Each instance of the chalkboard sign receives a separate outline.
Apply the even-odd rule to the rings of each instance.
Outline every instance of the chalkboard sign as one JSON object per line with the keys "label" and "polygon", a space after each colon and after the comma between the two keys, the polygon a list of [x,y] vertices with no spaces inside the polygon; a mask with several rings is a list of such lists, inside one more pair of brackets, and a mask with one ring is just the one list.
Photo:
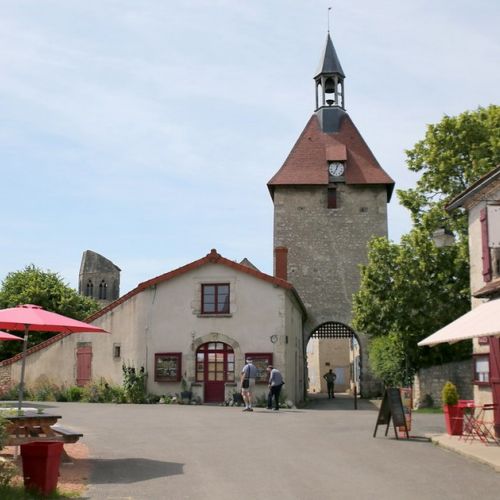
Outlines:
{"label": "chalkboard sign", "polygon": [[382,402],[377,419],[377,421],[373,436],[374,438],[376,435],[377,429],[379,425],[386,425],[385,435],[387,436],[389,426],[392,418],[392,420],[396,437],[398,439],[397,427],[402,427],[405,431],[406,437],[409,438],[405,415],[402,402],[400,390],[399,388],[387,388],[384,394]]}

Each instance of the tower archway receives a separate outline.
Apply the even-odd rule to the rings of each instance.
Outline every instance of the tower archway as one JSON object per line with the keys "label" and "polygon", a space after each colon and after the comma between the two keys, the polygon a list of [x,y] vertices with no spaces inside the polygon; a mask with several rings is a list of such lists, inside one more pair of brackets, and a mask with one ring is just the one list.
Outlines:
{"label": "tower archway", "polygon": [[362,389],[363,354],[361,341],[357,333],[350,327],[343,323],[335,321],[329,321],[321,324],[313,329],[308,338],[306,354],[307,358],[307,379],[308,383],[307,392],[312,393],[326,393],[326,382],[323,377],[330,369],[336,374],[335,388],[336,392],[361,393]]}

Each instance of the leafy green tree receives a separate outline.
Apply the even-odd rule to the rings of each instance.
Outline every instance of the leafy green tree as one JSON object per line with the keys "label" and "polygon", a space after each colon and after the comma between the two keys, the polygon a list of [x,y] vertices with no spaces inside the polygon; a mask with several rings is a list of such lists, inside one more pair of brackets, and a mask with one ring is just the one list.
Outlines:
{"label": "leafy green tree", "polygon": [[[471,343],[459,343],[455,345],[442,345],[431,348],[419,348],[416,343],[463,314],[470,308],[467,236],[467,221],[464,211],[445,212],[445,206],[453,198],[500,163],[500,106],[491,106],[465,112],[455,117],[446,116],[437,124],[428,126],[424,139],[406,152],[408,169],[422,174],[414,189],[398,190],[399,201],[412,213],[413,229],[396,244],[382,238],[374,239],[369,248],[368,264],[362,268],[361,286],[353,301],[353,326],[371,337],[370,360],[374,373],[387,383],[401,383],[409,380],[417,368],[461,358],[470,355]],[[445,248],[436,248],[431,237],[433,231],[441,228],[451,230],[457,238],[455,244]]]}
{"label": "leafy green tree", "polygon": [[[455,245],[438,249],[427,232],[417,229],[402,237],[400,244],[393,243],[384,238],[375,238],[370,244],[367,266],[363,266],[360,289],[353,299],[353,326],[373,339],[386,338],[370,345],[370,360],[375,374],[386,382],[400,378],[408,381],[418,368],[468,356],[470,352],[470,345],[462,342],[452,346],[444,345],[431,348],[421,348],[416,345],[419,341],[466,312],[470,307],[466,245]],[[385,347],[391,352],[390,356],[382,351]],[[395,352],[405,354],[396,356]]]}
{"label": "leafy green tree", "polygon": [[467,231],[467,224],[464,214],[458,210],[449,215],[444,209],[446,203],[500,163],[500,106],[492,105],[485,108],[481,107],[473,111],[467,111],[455,117],[445,116],[438,124],[428,125],[424,139],[416,143],[415,147],[406,151],[408,169],[422,174],[414,189],[397,190],[399,201],[410,211],[414,225],[431,232],[440,227],[444,227],[455,232],[459,238],[466,237]]}
{"label": "leafy green tree", "polygon": [[[49,311],[55,312],[75,319],[82,320],[99,310],[100,306],[95,300],[80,295],[73,289],[67,285],[57,273],[42,270],[33,265],[28,265],[21,271],[12,272],[7,275],[0,287],[0,308],[14,307],[20,304],[33,304],[38,305]],[[20,351],[22,347],[20,342],[0,342],[0,359],[6,359]],[[53,333],[35,332],[30,334],[29,343],[30,347],[37,344],[53,335]]]}

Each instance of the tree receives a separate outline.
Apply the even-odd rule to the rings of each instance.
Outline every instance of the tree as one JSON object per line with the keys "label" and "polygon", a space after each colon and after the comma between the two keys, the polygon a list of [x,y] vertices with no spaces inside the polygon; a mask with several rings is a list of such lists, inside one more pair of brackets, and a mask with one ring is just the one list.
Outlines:
{"label": "tree", "polygon": [[[408,169],[422,174],[414,189],[398,190],[399,201],[412,213],[413,229],[396,244],[382,238],[374,239],[370,245],[367,265],[363,266],[360,289],[353,300],[353,326],[371,337],[370,359],[374,373],[387,383],[399,383],[410,380],[415,370],[421,367],[462,358],[470,354],[470,342],[419,349],[417,342],[449,323],[470,309],[468,248],[467,243],[467,220],[464,212],[455,211],[449,215],[444,208],[449,201],[500,163],[500,106],[491,106],[473,111],[467,111],[455,117],[446,116],[437,124],[428,126],[424,139],[406,152]],[[451,230],[456,238],[455,244],[445,248],[437,248],[432,241],[432,232],[440,228]]]}
{"label": "tree", "polygon": [[444,227],[455,232],[459,239],[467,236],[467,223],[463,212],[458,211],[448,214],[444,209],[445,204],[500,163],[500,106],[492,105],[486,108],[479,107],[476,111],[467,111],[455,117],[445,116],[438,124],[428,125],[424,139],[420,141],[411,149],[406,151],[408,169],[422,174],[414,189],[402,190],[397,191],[400,203],[410,211],[414,225],[431,232],[440,227]]}
{"label": "tree", "polygon": [[[49,311],[55,312],[75,319],[82,320],[99,310],[100,306],[95,300],[80,295],[73,289],[67,285],[57,273],[47,271],[43,271],[32,264],[19,271],[9,273],[1,284],[0,291],[0,308],[14,307],[20,304],[33,304],[38,305]],[[15,342],[0,342],[0,359],[7,359],[22,349],[21,343]],[[29,343],[30,347],[48,338],[53,334],[41,332],[30,334]]]}
{"label": "tree", "polygon": [[[466,256],[467,248],[464,244],[441,248],[436,247],[428,233],[420,229],[414,229],[402,238],[400,244],[393,243],[384,238],[376,238],[369,244],[368,265],[362,267],[360,291],[353,297],[353,326],[368,335],[371,339],[390,338],[370,344],[370,358],[374,373],[385,381],[400,378],[411,379],[415,371],[421,367],[445,362],[452,359],[459,359],[470,355],[470,345],[462,343],[451,346],[445,345],[432,348],[421,348],[417,346],[418,342],[466,312],[470,307],[468,280],[469,271]],[[384,347],[394,355],[381,357]],[[387,369],[387,360],[391,361],[390,366],[393,372]],[[397,357],[395,353],[405,353]]]}

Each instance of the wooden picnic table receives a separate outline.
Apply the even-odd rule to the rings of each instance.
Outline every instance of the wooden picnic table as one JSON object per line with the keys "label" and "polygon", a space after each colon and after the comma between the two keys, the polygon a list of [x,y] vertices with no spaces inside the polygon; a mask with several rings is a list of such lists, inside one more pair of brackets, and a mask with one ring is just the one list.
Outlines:
{"label": "wooden picnic table", "polygon": [[24,410],[22,415],[12,414],[3,414],[7,421],[6,429],[9,435],[7,444],[12,446],[39,441],[61,441],[67,443],[75,443],[82,435],[82,434],[63,428],[57,425],[58,420],[62,418],[60,415],[56,415],[41,413],[34,411],[28,411]]}

